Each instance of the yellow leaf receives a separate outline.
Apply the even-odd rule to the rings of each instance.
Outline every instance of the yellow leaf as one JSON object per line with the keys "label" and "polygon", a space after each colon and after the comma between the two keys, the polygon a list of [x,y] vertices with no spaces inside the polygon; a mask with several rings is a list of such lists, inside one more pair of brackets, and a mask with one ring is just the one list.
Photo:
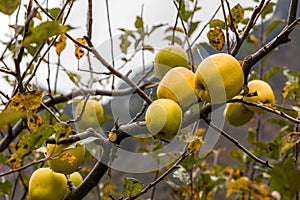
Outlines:
{"label": "yellow leaf", "polygon": [[[83,47],[75,43],[74,46],[75,44],[75,56],[78,60],[79,59],[83,56],[84,56],[85,52],[84,53]],[[76,41],[84,45],[88,44],[87,43],[85,39],[83,38],[77,38]]]}
{"label": "yellow leaf", "polygon": [[289,88],[290,89],[292,84],[290,83],[286,85],[285,85],[282,91],[282,95],[285,100],[289,92]]}
{"label": "yellow leaf", "polygon": [[30,131],[32,132],[36,132],[38,128],[42,125],[43,121],[42,117],[40,115],[30,112],[29,112],[27,120],[27,124]]}
{"label": "yellow leaf", "polygon": [[214,28],[210,30],[207,34],[207,37],[209,41],[209,44],[214,48],[219,51],[223,49],[225,41],[225,37],[223,32],[220,28],[216,27],[214,27]]}
{"label": "yellow leaf", "polygon": [[42,97],[43,91],[37,90],[33,90],[35,91],[28,91],[24,93],[21,93],[19,92],[12,97],[11,99],[11,103],[9,104],[9,108],[11,108],[15,110],[25,110],[23,109],[33,110],[39,107],[42,101]]}
{"label": "yellow leaf", "polygon": [[64,35],[62,35],[58,38],[60,39],[56,42],[55,43],[54,47],[55,45],[57,55],[60,55],[63,50],[65,49],[66,45],[66,36]]}
{"label": "yellow leaf", "polygon": [[241,177],[240,179],[234,180],[229,181],[227,185],[227,190],[226,197],[228,198],[232,193],[245,192],[249,192],[255,199],[260,200],[269,200],[273,199],[269,188],[266,184],[260,183],[250,180],[249,179],[248,177]]}

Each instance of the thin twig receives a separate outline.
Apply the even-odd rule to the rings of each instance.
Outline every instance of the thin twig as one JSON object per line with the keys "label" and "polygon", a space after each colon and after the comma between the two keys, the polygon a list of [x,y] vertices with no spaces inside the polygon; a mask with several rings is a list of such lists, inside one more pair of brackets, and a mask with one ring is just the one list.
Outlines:
{"label": "thin twig", "polygon": [[244,42],[248,35],[251,30],[256,22],[257,18],[261,12],[264,6],[265,0],[262,0],[259,5],[260,6],[255,7],[250,18],[240,39],[235,45],[231,53],[234,57],[238,52],[240,48]]}
{"label": "thin twig", "polygon": [[[225,25],[226,37],[227,49],[227,53],[230,54],[230,48],[231,44],[230,46],[229,30],[227,18],[225,9],[224,2],[223,0],[220,0],[221,2],[222,11],[224,19]],[[233,23],[231,20],[231,24]],[[234,26],[233,24],[232,26]]]}
{"label": "thin twig", "polygon": [[254,106],[267,111],[270,113],[272,113],[287,119],[292,122],[295,123],[300,123],[300,120],[293,117],[281,111],[273,109],[273,108],[267,106],[263,106],[265,105],[259,103],[246,101],[242,99],[234,99],[227,101],[231,103],[238,102],[243,103],[243,104],[251,106]]}
{"label": "thin twig", "polygon": [[90,40],[87,38],[85,38],[87,41],[89,45],[91,52],[94,54],[96,59],[102,64],[110,71],[118,77],[124,81],[133,88],[134,88],[139,95],[149,104],[153,103],[152,102],[152,99],[149,98],[146,93],[137,86],[132,80],[125,76],[120,72],[117,70],[106,61],[99,53],[94,47]]}
{"label": "thin twig", "polygon": [[[109,4],[108,0],[104,1],[106,2],[106,6],[107,16],[108,27],[110,42],[110,49],[111,47],[110,51],[112,59],[112,67],[115,67],[114,50],[114,46],[112,33],[111,22],[110,17]],[[115,77],[116,76],[112,75],[112,83],[111,87],[113,91],[115,87],[115,85],[114,87],[115,83]]]}
{"label": "thin twig", "polygon": [[259,158],[252,153],[245,147],[241,144],[240,145],[239,141],[232,137],[227,133],[221,129],[212,122],[207,121],[209,120],[204,120],[207,124],[218,132],[231,142],[241,150],[245,153],[251,158],[257,162],[269,168],[270,168],[274,167],[267,161],[265,161]]}
{"label": "thin twig", "polygon": [[166,171],[159,177],[154,181],[149,184],[143,188],[143,190],[138,194],[134,196],[129,198],[125,198],[124,200],[133,200],[148,192],[149,188],[150,189],[161,181],[167,176],[175,169],[176,169],[182,160],[183,160],[193,152],[184,152],[170,168]]}

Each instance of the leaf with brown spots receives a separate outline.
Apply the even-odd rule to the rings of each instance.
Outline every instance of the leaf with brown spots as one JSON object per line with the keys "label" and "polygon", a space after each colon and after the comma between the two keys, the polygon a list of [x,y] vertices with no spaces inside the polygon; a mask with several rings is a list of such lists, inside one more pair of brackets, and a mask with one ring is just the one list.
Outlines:
{"label": "leaf with brown spots", "polygon": [[220,28],[216,27],[214,27],[214,28],[210,30],[207,34],[207,37],[209,41],[209,43],[211,46],[219,51],[223,49],[225,41],[225,37],[223,32]]}

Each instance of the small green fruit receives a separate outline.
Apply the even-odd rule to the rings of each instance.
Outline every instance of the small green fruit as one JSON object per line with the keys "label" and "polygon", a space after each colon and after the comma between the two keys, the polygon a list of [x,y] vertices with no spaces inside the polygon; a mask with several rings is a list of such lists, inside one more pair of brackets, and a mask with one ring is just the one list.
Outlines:
{"label": "small green fruit", "polygon": [[239,126],[243,125],[247,123],[253,118],[254,114],[254,112],[246,108],[243,103],[237,102],[233,102],[235,103],[227,103],[226,107],[224,111],[224,116],[225,118],[229,123],[230,124],[234,126]]}
{"label": "small green fruit", "polygon": [[170,140],[174,137],[180,128],[182,120],[182,111],[180,107],[177,103],[172,100],[168,99],[158,99],[156,100],[150,104],[146,112],[146,124],[149,131],[151,133],[157,137],[158,138],[169,141]]}
{"label": "small green fruit", "polygon": [[171,45],[161,49],[156,53],[154,61],[154,68],[156,76],[160,79],[162,79],[165,74],[172,68],[179,66],[189,68],[188,57],[188,56],[185,50],[178,46]]}

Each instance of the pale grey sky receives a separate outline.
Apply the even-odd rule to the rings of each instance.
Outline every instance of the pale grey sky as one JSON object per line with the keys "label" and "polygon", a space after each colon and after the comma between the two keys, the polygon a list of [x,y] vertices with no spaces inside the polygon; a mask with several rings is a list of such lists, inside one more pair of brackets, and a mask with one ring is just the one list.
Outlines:
{"label": "pale grey sky", "polygon": [[[167,23],[173,26],[176,15],[176,10],[172,0],[109,0],[110,15],[113,35],[117,37],[120,32],[116,29],[121,28],[133,28],[135,19],[137,15],[140,15],[142,6],[143,6],[144,24],[150,26],[162,23]],[[96,46],[107,43],[109,38],[107,16],[105,0],[94,0],[94,17],[93,15],[94,24],[93,41]],[[76,28],[68,33],[75,38],[80,37],[86,34],[86,22],[87,0],[77,0],[67,21],[67,23]],[[199,0],[198,2],[202,9],[193,19],[204,22],[200,25],[200,29],[207,22],[220,4],[220,0]],[[62,54],[62,64],[70,70],[77,73],[77,61],[73,55],[74,49],[72,42],[68,42],[65,50]],[[9,30],[7,24],[15,24],[15,16],[8,17],[0,14],[1,25],[0,36],[2,40],[6,40],[14,33]],[[62,75],[59,89],[61,92],[70,91],[69,87],[73,86],[70,81],[67,81],[66,75]],[[38,75],[38,83],[45,87],[46,85],[46,67],[40,67],[37,73]],[[252,0],[230,0],[230,5],[233,6],[239,3],[244,7],[253,6],[257,4]],[[60,6],[62,1],[63,0],[50,0],[50,7]],[[10,89],[6,83],[0,78],[1,88],[5,88]],[[204,33],[199,42],[207,40]],[[223,17],[221,12],[216,16],[222,19]],[[55,62],[56,60],[54,49],[52,54]],[[4,47],[3,45],[0,48],[1,54]],[[52,75],[52,82],[54,79],[54,69]],[[20,19],[18,24],[22,24],[22,19]],[[84,58],[79,62],[84,64]],[[23,66],[25,67],[25,62],[22,62]],[[273,0],[275,3],[277,0]],[[150,55],[150,61],[152,55]],[[1,89],[5,91],[7,89]],[[12,62],[11,65],[13,67]]]}

